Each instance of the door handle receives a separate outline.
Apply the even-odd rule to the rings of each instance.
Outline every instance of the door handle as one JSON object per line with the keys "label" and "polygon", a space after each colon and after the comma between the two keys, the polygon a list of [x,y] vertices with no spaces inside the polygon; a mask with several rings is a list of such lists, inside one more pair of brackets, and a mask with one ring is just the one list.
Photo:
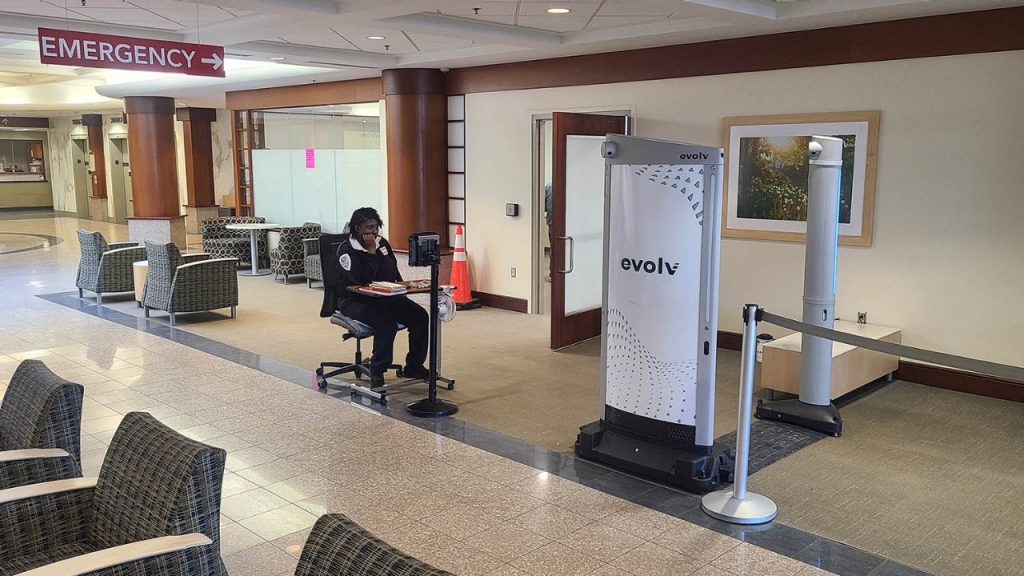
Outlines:
{"label": "door handle", "polygon": [[568,240],[568,248],[567,252],[569,264],[567,269],[561,270],[556,270],[557,273],[565,274],[573,272],[574,266],[574,238],[571,236],[566,236],[562,237],[557,237],[561,240]]}

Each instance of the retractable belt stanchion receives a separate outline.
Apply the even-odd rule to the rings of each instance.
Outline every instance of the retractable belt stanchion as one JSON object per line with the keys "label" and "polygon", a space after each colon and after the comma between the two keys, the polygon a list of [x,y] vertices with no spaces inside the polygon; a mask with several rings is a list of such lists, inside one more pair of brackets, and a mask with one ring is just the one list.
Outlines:
{"label": "retractable belt stanchion", "polygon": [[429,345],[429,366],[428,397],[407,405],[407,411],[415,416],[428,417],[441,417],[453,414],[458,410],[458,406],[452,402],[437,398],[436,390],[437,382],[439,332],[438,299],[440,254],[437,235],[419,233],[411,235],[409,241],[410,265],[417,266],[429,264],[430,268]]}
{"label": "retractable belt stanchion", "polygon": [[746,490],[749,454],[749,444],[756,347],[757,324],[761,317],[761,311],[756,304],[748,304],[744,306],[743,316],[744,326],[741,357],[741,370],[736,440],[735,478],[732,488],[709,493],[702,498],[702,507],[707,514],[720,520],[738,524],[761,524],[773,520],[777,514],[777,506],[772,500],[764,496]]}

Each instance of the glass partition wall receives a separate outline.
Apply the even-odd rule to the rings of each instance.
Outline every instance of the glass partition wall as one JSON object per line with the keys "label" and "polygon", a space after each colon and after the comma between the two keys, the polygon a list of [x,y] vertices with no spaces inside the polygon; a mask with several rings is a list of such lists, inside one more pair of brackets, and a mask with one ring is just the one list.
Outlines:
{"label": "glass partition wall", "polygon": [[380,207],[382,203],[382,157],[380,133],[379,103],[371,103],[238,112],[248,114],[245,134],[236,134],[238,142],[249,146],[236,146],[239,192],[248,195],[251,211],[242,213],[265,217],[267,221],[285,226],[297,226],[307,222],[319,222],[326,232],[341,232],[352,210],[362,206]]}

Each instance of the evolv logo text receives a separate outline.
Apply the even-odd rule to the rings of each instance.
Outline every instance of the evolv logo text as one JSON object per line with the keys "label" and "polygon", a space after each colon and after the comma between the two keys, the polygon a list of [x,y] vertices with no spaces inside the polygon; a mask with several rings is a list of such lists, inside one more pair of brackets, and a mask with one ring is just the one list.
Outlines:
{"label": "evolv logo text", "polygon": [[702,152],[698,153],[688,153],[680,154],[680,159],[685,160],[703,160],[708,159],[708,154]]}
{"label": "evolv logo text", "polygon": [[622,269],[626,271],[634,271],[638,272],[642,271],[651,274],[665,274],[674,275],[679,266],[679,262],[673,263],[665,262],[661,256],[657,261],[645,260],[640,260],[629,258],[622,258],[621,263]]}

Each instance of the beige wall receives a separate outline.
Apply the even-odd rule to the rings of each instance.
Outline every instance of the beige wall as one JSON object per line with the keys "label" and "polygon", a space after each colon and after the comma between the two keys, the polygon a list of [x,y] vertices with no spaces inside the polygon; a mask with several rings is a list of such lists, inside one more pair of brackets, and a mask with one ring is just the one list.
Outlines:
{"label": "beige wall", "polygon": [[[634,108],[637,135],[721,146],[721,118],[727,116],[881,109],[873,246],[869,248],[840,247],[837,315],[852,319],[858,310],[869,312],[869,322],[901,327],[907,344],[1003,362],[1024,364],[1024,349],[1019,344],[1024,318],[1014,305],[1024,289],[1024,161],[1020,160],[1021,137],[1024,133],[1024,52],[1011,52],[606,85],[467,95],[467,245],[476,290],[526,299],[531,297],[531,223],[528,217],[504,217],[504,203],[519,202],[527,215],[534,213],[531,166],[531,115],[558,110]],[[721,264],[720,329],[740,332],[739,309],[744,302],[756,302],[774,312],[798,318],[801,309],[803,244],[724,239]],[[514,265],[520,273],[513,280],[508,273]],[[778,336],[785,331],[767,328]]]}

